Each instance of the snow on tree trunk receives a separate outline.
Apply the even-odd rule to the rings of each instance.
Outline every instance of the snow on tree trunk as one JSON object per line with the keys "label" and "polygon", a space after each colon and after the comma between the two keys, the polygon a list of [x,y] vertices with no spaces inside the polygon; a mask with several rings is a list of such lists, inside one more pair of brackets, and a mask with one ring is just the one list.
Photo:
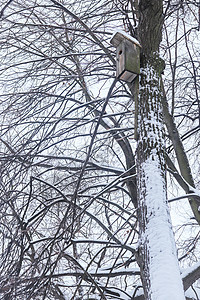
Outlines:
{"label": "snow on tree trunk", "polygon": [[159,57],[159,46],[161,41],[162,31],[162,18],[163,4],[162,0],[140,0],[139,5],[139,12],[140,16],[138,30],[139,40],[142,46],[141,61],[141,69],[139,93],[138,106],[138,122],[137,126],[138,130],[137,158],[136,162],[137,166],[138,202],[138,208],[139,228],[140,236],[138,252],[138,262],[140,266],[145,296],[145,299],[151,300],[178,300],[185,299],[182,281],[181,279],[172,227],[167,203],[165,170],[164,149],[164,134],[162,110],[161,99],[161,75],[163,68],[163,62]]}
{"label": "snow on tree trunk", "polygon": [[139,222],[140,234],[139,253],[138,258],[141,270],[146,299],[175,300],[185,299],[182,282],[179,269],[171,222],[167,203],[166,192],[165,168],[164,153],[164,144],[163,123],[161,105],[160,101],[161,97],[160,92],[160,76],[153,67],[147,64],[145,69],[142,70],[139,103],[138,140],[137,157],[138,187]]}

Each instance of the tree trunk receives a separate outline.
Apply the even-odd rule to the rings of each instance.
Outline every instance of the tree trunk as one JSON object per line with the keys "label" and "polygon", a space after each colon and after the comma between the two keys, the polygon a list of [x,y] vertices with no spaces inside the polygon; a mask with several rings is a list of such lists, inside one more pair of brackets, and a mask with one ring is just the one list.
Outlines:
{"label": "tree trunk", "polygon": [[166,191],[165,165],[164,154],[164,134],[162,110],[161,99],[161,75],[163,67],[162,61],[159,57],[159,45],[161,40],[162,28],[162,8],[163,4],[161,0],[141,0],[139,4],[139,11],[140,15],[138,31],[140,42],[142,46],[140,83],[138,105],[138,133],[137,156],[138,192],[138,212],[140,232],[140,239],[138,251],[138,262],[140,266],[144,290],[145,299],[168,300],[170,299],[177,300],[185,299],[183,287],[178,264],[175,244],[167,202]]}

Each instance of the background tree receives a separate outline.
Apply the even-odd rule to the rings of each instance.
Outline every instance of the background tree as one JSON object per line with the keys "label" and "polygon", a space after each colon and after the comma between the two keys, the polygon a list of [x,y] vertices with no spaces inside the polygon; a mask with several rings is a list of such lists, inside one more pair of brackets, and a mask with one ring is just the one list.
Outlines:
{"label": "background tree", "polygon": [[[71,1],[9,1],[1,5],[1,67],[0,71],[1,89],[1,274],[0,292],[2,299],[141,299],[142,290],[139,270],[135,256],[138,238],[138,205],[136,195],[136,186],[134,126],[134,99],[131,88],[122,82],[115,82],[115,50],[110,44],[110,37],[116,28],[123,29],[141,41],[143,54],[152,42],[142,38],[142,24],[141,14],[149,9],[147,1],[126,1],[86,1],[78,3]],[[179,259],[182,267],[194,266],[189,272],[186,268],[182,275],[185,291],[199,278],[198,254],[199,218],[198,208],[199,194],[198,162],[199,130],[199,51],[197,42],[198,28],[198,3],[187,1],[165,1],[163,14],[164,20],[163,38],[160,48],[165,60],[164,88],[162,98],[166,128],[168,183],[168,198],[174,198],[171,207]],[[178,202],[178,196],[189,197],[194,215],[185,201],[184,206]],[[143,74],[140,79],[142,84],[147,79]],[[155,46],[158,51],[160,38]],[[186,196],[181,192],[180,187],[185,190]],[[177,221],[177,209],[181,210]],[[143,151],[137,158],[142,160]],[[163,163],[163,177],[165,172]]]}

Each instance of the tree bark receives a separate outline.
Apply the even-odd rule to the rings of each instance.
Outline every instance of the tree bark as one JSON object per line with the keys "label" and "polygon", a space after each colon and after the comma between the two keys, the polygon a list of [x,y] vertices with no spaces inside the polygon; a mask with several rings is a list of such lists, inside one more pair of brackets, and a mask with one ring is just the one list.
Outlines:
{"label": "tree bark", "polygon": [[161,75],[163,68],[163,63],[159,56],[159,49],[162,33],[162,16],[163,0],[141,0],[139,4],[139,15],[140,13],[138,32],[140,42],[142,46],[141,61],[141,70],[138,103],[138,129],[137,158],[136,163],[137,167],[138,203],[138,212],[140,237],[137,258],[140,268],[144,291],[145,299],[151,300],[170,300],[168,299],[178,300],[185,299],[183,287],[179,269],[174,238],[171,223],[167,202],[166,191],[165,165],[164,152],[165,148],[164,143],[164,136],[163,119],[161,99],[162,99],[161,79]]}

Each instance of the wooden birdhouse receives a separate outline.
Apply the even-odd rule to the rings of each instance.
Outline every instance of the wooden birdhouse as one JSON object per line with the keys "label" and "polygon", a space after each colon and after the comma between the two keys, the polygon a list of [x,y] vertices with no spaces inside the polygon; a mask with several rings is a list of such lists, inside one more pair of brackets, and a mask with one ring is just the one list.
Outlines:
{"label": "wooden birdhouse", "polygon": [[125,32],[121,31],[117,31],[113,36],[111,39],[111,44],[117,48],[117,74],[116,74],[119,79],[130,83],[135,79],[140,72],[140,49],[141,47],[138,41],[134,38],[129,35]]}

